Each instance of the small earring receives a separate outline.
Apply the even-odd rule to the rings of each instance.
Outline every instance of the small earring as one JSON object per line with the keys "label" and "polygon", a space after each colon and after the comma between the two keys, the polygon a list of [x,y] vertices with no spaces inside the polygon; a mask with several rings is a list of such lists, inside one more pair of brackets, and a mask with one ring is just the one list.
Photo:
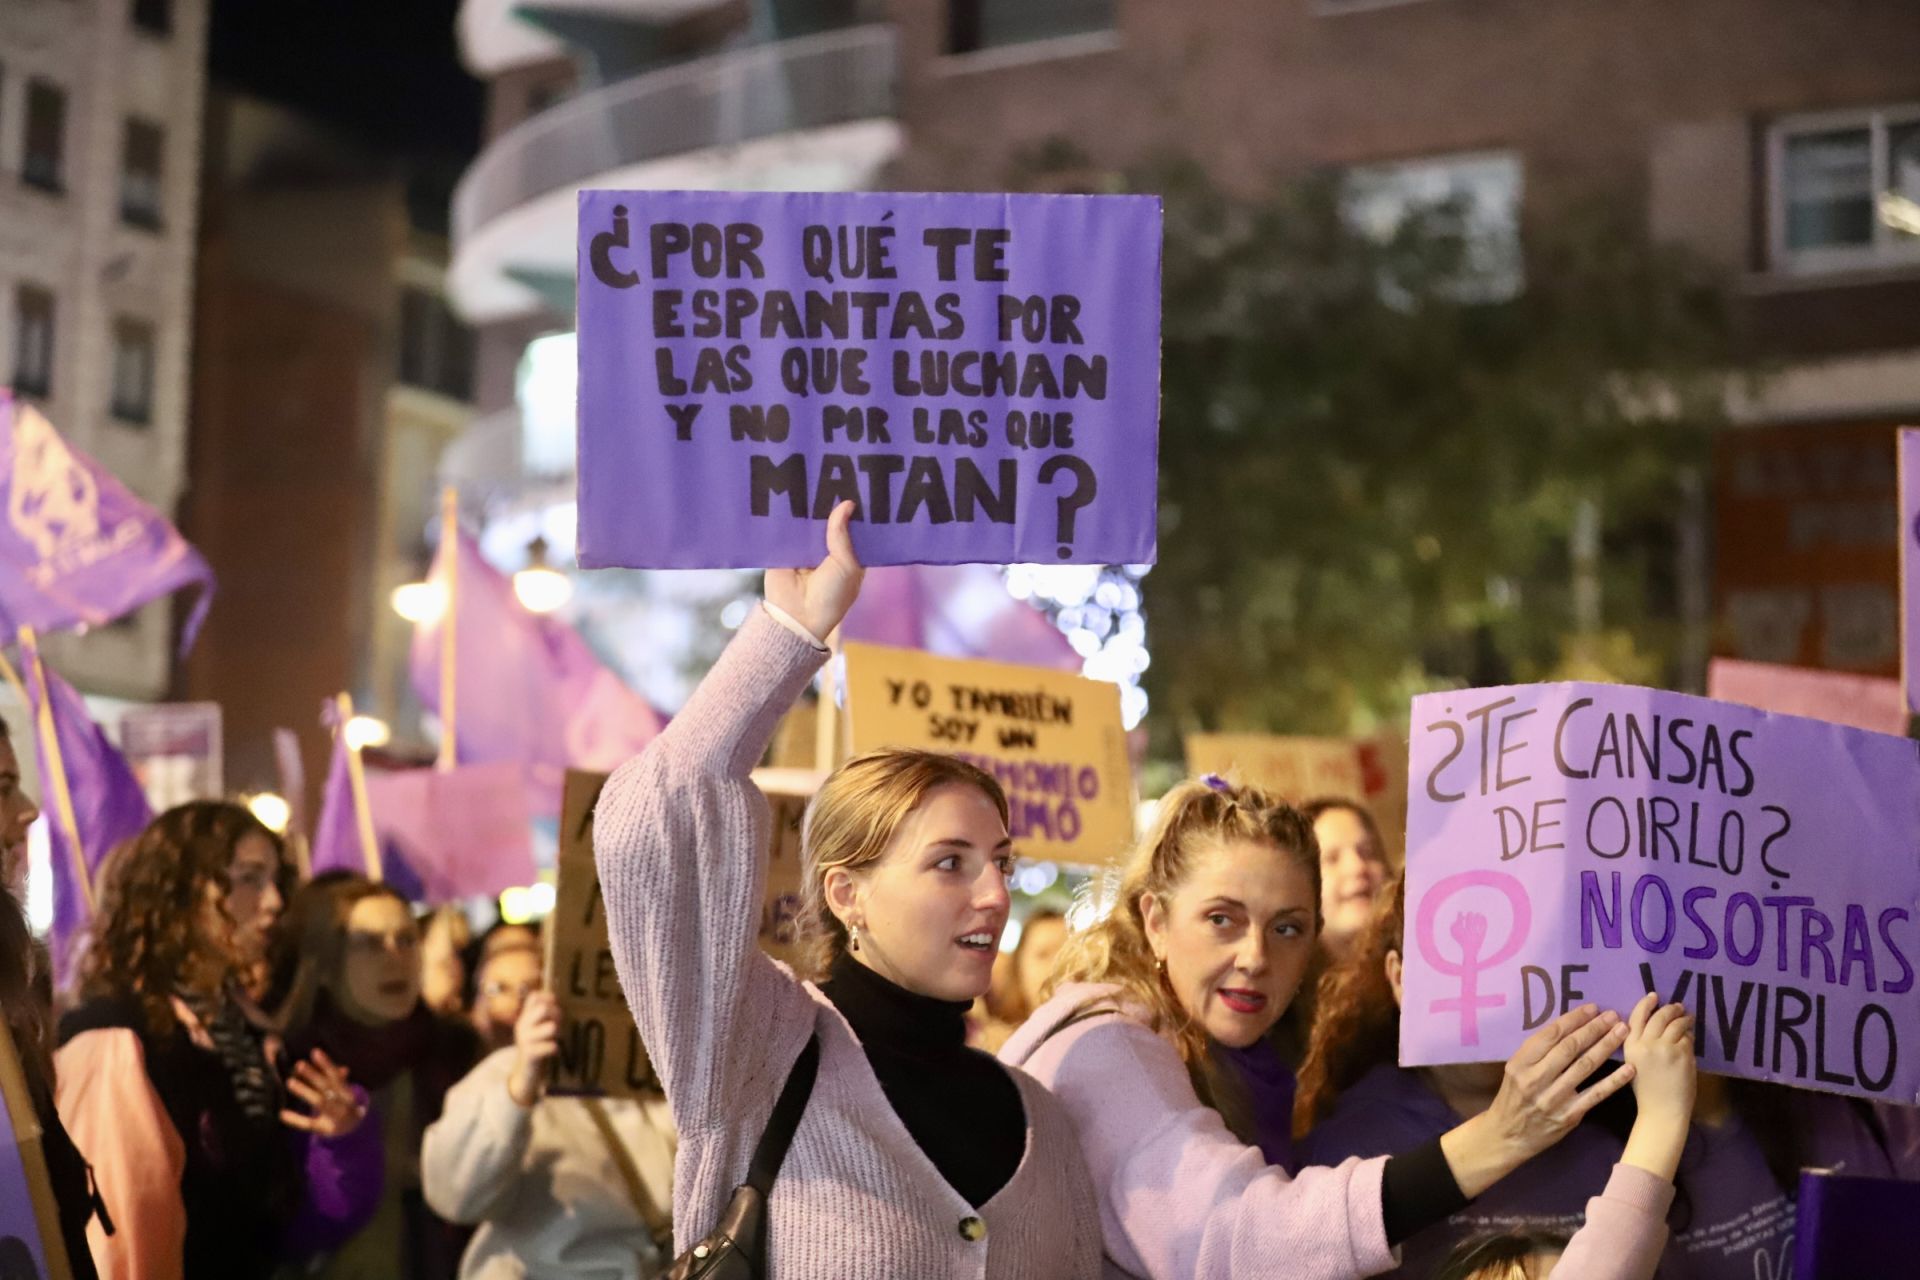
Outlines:
{"label": "small earring", "polygon": [[860,951],[859,929],[858,925],[849,925],[849,949],[854,952]]}

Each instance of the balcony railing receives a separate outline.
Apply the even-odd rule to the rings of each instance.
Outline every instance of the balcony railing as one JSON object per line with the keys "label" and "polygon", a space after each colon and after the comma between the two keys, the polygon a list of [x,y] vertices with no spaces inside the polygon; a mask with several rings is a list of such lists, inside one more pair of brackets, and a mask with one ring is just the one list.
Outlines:
{"label": "balcony railing", "polygon": [[453,198],[452,223],[455,246],[504,213],[548,193],[579,187],[610,171],[711,148],[721,148],[792,132],[895,115],[895,34],[890,25],[875,24],[744,48],[637,77],[572,98],[526,121],[491,142],[461,180]]}

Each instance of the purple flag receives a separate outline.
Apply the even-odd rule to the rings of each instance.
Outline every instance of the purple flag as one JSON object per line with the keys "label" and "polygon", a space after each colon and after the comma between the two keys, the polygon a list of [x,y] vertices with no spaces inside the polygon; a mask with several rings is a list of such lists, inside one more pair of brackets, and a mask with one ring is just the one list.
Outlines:
{"label": "purple flag", "polygon": [[1161,221],[1159,197],[951,193],[920,194],[590,190],[579,193],[579,558],[583,567],[704,568],[812,564],[820,555],[823,522],[839,500],[859,502],[854,542],[867,565],[1042,562],[1141,563],[1155,559]]}
{"label": "purple flag", "polygon": [[1613,685],[1567,683],[1449,691],[1415,697],[1412,710],[1401,1063],[1408,1066],[1504,1060],[1530,1032],[1586,1000],[1625,1014],[1647,991],[1688,1006],[1702,1070],[1912,1106],[1920,1103],[1920,745],[1907,739],[1673,693]]}
{"label": "purple flag", "polygon": [[[93,719],[80,695],[44,665],[36,646],[24,631],[21,636],[44,804],[48,816],[54,893],[54,917],[50,942],[57,986],[65,989],[77,955],[74,943],[90,918],[76,863],[85,866],[88,882],[97,886],[99,867],[117,845],[138,835],[152,817],[143,789],[128,763]],[[57,788],[56,773],[63,773],[71,806],[71,829]],[[78,857],[73,841],[78,835]]]}
{"label": "purple flag", "polygon": [[418,880],[420,896],[435,904],[469,896],[494,896],[510,886],[529,884],[536,875],[531,842],[531,818],[524,766],[510,762],[461,766],[451,770],[424,768],[388,772],[369,771],[366,780],[371,813],[391,870],[396,855]]}
{"label": "purple flag", "polygon": [[10,631],[24,625],[47,631],[105,624],[189,585],[201,588],[180,636],[182,653],[192,646],[211,600],[215,578],[206,561],[161,514],[133,495],[110,472],[62,439],[43,415],[0,390],[0,475],[6,476],[6,521],[0,528],[0,619]]}
{"label": "purple flag", "polygon": [[[560,783],[567,767],[607,772],[638,752],[664,727],[665,718],[602,664],[576,632],[558,619],[533,613],[520,604],[510,579],[487,562],[471,539],[459,530],[439,548],[430,580],[444,586],[449,556],[458,556],[454,588],[456,686],[454,716],[457,756],[462,764],[519,763],[530,768],[538,813],[557,813]],[[444,715],[440,706],[441,625],[438,620],[416,627],[411,652],[412,682],[424,705]]]}
{"label": "purple flag", "polygon": [[990,565],[930,566],[878,566],[867,573],[861,593],[842,625],[843,639],[920,650],[947,657],[993,660],[1078,674],[1085,663],[1046,613],[1011,596],[999,571]]}
{"label": "purple flag", "polygon": [[368,866],[352,785],[348,749],[337,705],[330,699],[323,708],[322,721],[331,731],[333,744],[319,811],[311,841],[311,869],[315,876],[325,871],[342,870],[364,875]]}

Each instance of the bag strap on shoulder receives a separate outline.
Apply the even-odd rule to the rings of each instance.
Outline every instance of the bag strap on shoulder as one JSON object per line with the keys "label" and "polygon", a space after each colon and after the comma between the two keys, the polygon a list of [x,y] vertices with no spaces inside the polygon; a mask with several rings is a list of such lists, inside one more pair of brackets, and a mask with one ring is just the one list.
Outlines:
{"label": "bag strap on shoulder", "polygon": [[769,1196],[810,1097],[817,1073],[820,1051],[818,1032],[811,1036],[794,1063],[753,1156],[746,1184],[759,1192],[763,1199]]}

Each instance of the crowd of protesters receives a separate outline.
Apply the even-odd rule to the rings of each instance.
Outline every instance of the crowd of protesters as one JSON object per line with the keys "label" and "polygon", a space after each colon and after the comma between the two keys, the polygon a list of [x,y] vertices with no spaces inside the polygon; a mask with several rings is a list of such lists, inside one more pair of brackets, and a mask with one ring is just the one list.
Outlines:
{"label": "crowd of protesters", "polygon": [[[1416,1069],[1397,1064],[1405,895],[1367,808],[1340,798],[1302,803],[1214,774],[1178,784],[1086,920],[1037,911],[1003,954],[1012,909],[1007,800],[994,778],[951,756],[895,749],[856,756],[824,780],[804,819],[803,963],[790,969],[759,950],[769,811],[749,777],[783,716],[817,673],[863,577],[840,509],[817,569],[769,571],[765,596],[679,718],[605,784],[593,833],[615,965],[660,1083],[656,1094],[612,1100],[550,1093],[562,1022],[537,927],[501,923],[473,937],[463,912],[418,909],[385,884],[335,871],[299,884],[283,840],[240,805],[206,800],[165,811],[110,861],[73,988],[55,997],[17,896],[27,828],[37,813],[0,731],[0,1012],[18,1050],[74,1275],[158,1280],[212,1277],[648,1277],[690,1251],[734,1248],[778,1277],[1407,1277],[1734,1280],[1784,1272],[1802,1166],[1920,1179],[1920,1127],[1914,1111],[1699,1075],[1684,1007],[1576,1008],[1540,1028],[1503,1064]],[[785,1138],[765,1200],[755,1199],[772,1130]]]}

